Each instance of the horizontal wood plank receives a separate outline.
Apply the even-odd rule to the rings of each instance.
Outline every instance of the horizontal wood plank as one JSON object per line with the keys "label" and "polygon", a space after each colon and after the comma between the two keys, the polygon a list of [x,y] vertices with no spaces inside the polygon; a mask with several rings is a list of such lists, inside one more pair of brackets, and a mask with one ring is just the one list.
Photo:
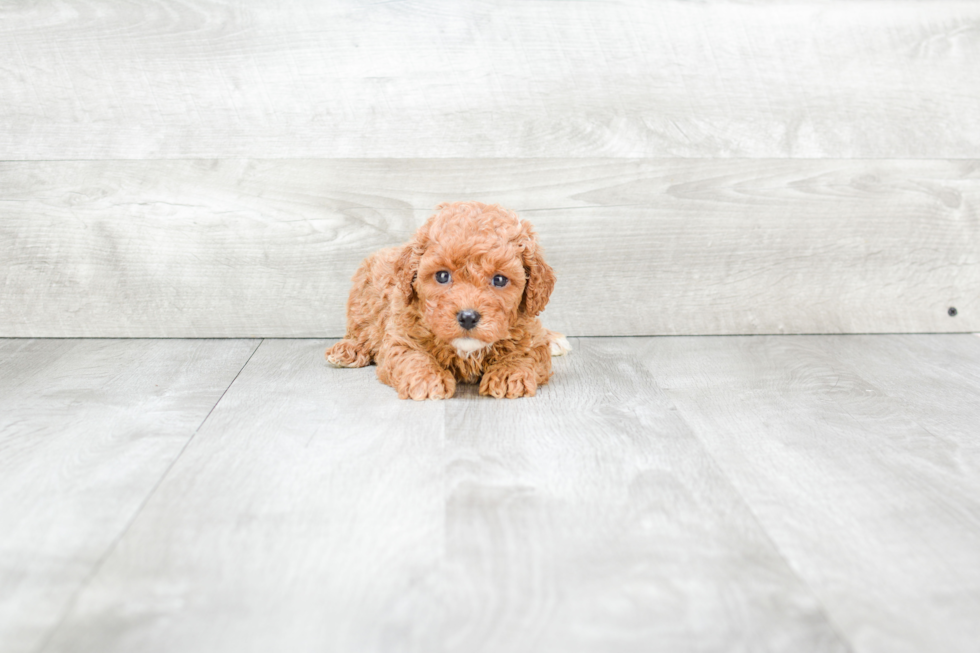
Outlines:
{"label": "horizontal wood plank", "polygon": [[972,331],[980,327],[980,161],[641,160],[595,159],[434,160],[275,160],[34,162],[0,162],[0,336],[207,337],[341,337],[350,277],[363,258],[378,248],[405,242],[442,200],[477,199],[514,208],[537,227],[548,259],[558,272],[558,285],[543,318],[548,326],[572,335],[643,335]]}
{"label": "horizontal wood plank", "polygon": [[381,2],[293,0],[228,4],[219,0],[120,3],[113,0],[67,0],[56,3],[4,3],[0,16],[0,160],[140,158],[425,157],[772,157],[979,158],[980,150],[980,77],[976,73],[980,42],[975,33],[980,5],[962,1],[706,2],[628,0],[621,2]]}
{"label": "horizontal wood plank", "polygon": [[[265,340],[76,604],[44,651],[314,651],[531,651],[725,650],[847,651],[813,594],[797,578],[695,437],[633,357],[605,344],[581,342],[573,359],[560,360],[554,381],[533,399],[508,401],[477,397],[474,386],[460,387],[458,397],[444,402],[403,402],[368,369],[332,369],[321,360],[325,342]],[[627,407],[642,402],[639,414]]]}
{"label": "horizontal wood plank", "polygon": [[257,343],[245,341],[125,340],[0,340],[0,649],[5,653],[32,653],[39,650],[96,569],[126,529],[168,469],[244,365]]}

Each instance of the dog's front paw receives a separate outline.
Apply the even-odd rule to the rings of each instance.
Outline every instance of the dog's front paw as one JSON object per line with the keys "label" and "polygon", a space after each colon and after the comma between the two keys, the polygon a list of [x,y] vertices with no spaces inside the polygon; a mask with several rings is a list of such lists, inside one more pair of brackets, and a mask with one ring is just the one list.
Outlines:
{"label": "dog's front paw", "polygon": [[488,395],[497,398],[507,398],[530,397],[536,394],[537,384],[535,371],[517,367],[501,367],[492,369],[485,373],[482,378],[479,389],[480,395]]}
{"label": "dog's front paw", "polygon": [[396,387],[400,399],[410,399],[418,401],[429,399],[448,399],[454,395],[456,384],[455,378],[447,371],[421,373],[400,379]]}
{"label": "dog's front paw", "polygon": [[365,347],[352,340],[347,339],[343,339],[326,350],[325,355],[327,362],[335,367],[348,368],[358,368],[366,366],[371,363],[371,356],[369,350]]}

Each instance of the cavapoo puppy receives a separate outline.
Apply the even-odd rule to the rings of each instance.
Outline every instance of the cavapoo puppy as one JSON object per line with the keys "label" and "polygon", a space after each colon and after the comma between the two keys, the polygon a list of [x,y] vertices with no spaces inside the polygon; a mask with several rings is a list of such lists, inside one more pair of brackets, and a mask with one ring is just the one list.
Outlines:
{"label": "cavapoo puppy", "polygon": [[547,383],[551,375],[551,356],[566,353],[570,347],[562,335],[545,329],[537,317],[547,303],[555,283],[554,271],[544,260],[531,225],[520,220],[513,211],[477,202],[444,203],[406,245],[381,250],[368,257],[355,273],[347,307],[347,330],[345,338],[326,350],[326,360],[337,367],[362,367],[376,362],[378,379],[396,389],[400,398],[417,400],[452,398],[458,381],[479,384],[479,394],[502,398],[534,396],[538,387]]}

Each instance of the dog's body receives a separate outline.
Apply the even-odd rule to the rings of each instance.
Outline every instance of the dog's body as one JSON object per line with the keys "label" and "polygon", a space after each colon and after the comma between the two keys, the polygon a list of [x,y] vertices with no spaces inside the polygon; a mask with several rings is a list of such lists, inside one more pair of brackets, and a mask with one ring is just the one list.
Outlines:
{"label": "dog's body", "polygon": [[454,394],[456,382],[480,383],[479,393],[496,397],[534,396],[538,386],[546,384],[551,376],[551,356],[569,351],[563,335],[545,330],[536,316],[544,309],[555,283],[554,273],[542,257],[533,229],[511,212],[497,206],[471,202],[443,204],[406,245],[378,251],[365,260],[355,274],[347,306],[347,336],[326,351],[327,361],[339,367],[363,367],[375,361],[379,379],[397,390],[400,398],[425,399],[449,398]]}

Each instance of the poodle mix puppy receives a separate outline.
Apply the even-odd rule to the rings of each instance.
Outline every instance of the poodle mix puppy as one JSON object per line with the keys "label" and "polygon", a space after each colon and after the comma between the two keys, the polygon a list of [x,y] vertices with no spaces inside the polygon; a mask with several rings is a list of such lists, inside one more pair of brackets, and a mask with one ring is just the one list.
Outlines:
{"label": "poodle mix puppy", "polygon": [[538,387],[547,383],[551,375],[551,356],[569,351],[568,341],[560,334],[546,330],[537,317],[547,303],[555,283],[554,271],[544,260],[532,227],[507,209],[477,202],[444,203],[407,244],[371,254],[356,271],[347,306],[347,330],[345,338],[326,351],[326,360],[337,367],[362,367],[376,362],[378,379],[396,389],[401,399],[440,399],[453,397],[457,382],[479,383],[479,394],[502,398],[534,396]]}

